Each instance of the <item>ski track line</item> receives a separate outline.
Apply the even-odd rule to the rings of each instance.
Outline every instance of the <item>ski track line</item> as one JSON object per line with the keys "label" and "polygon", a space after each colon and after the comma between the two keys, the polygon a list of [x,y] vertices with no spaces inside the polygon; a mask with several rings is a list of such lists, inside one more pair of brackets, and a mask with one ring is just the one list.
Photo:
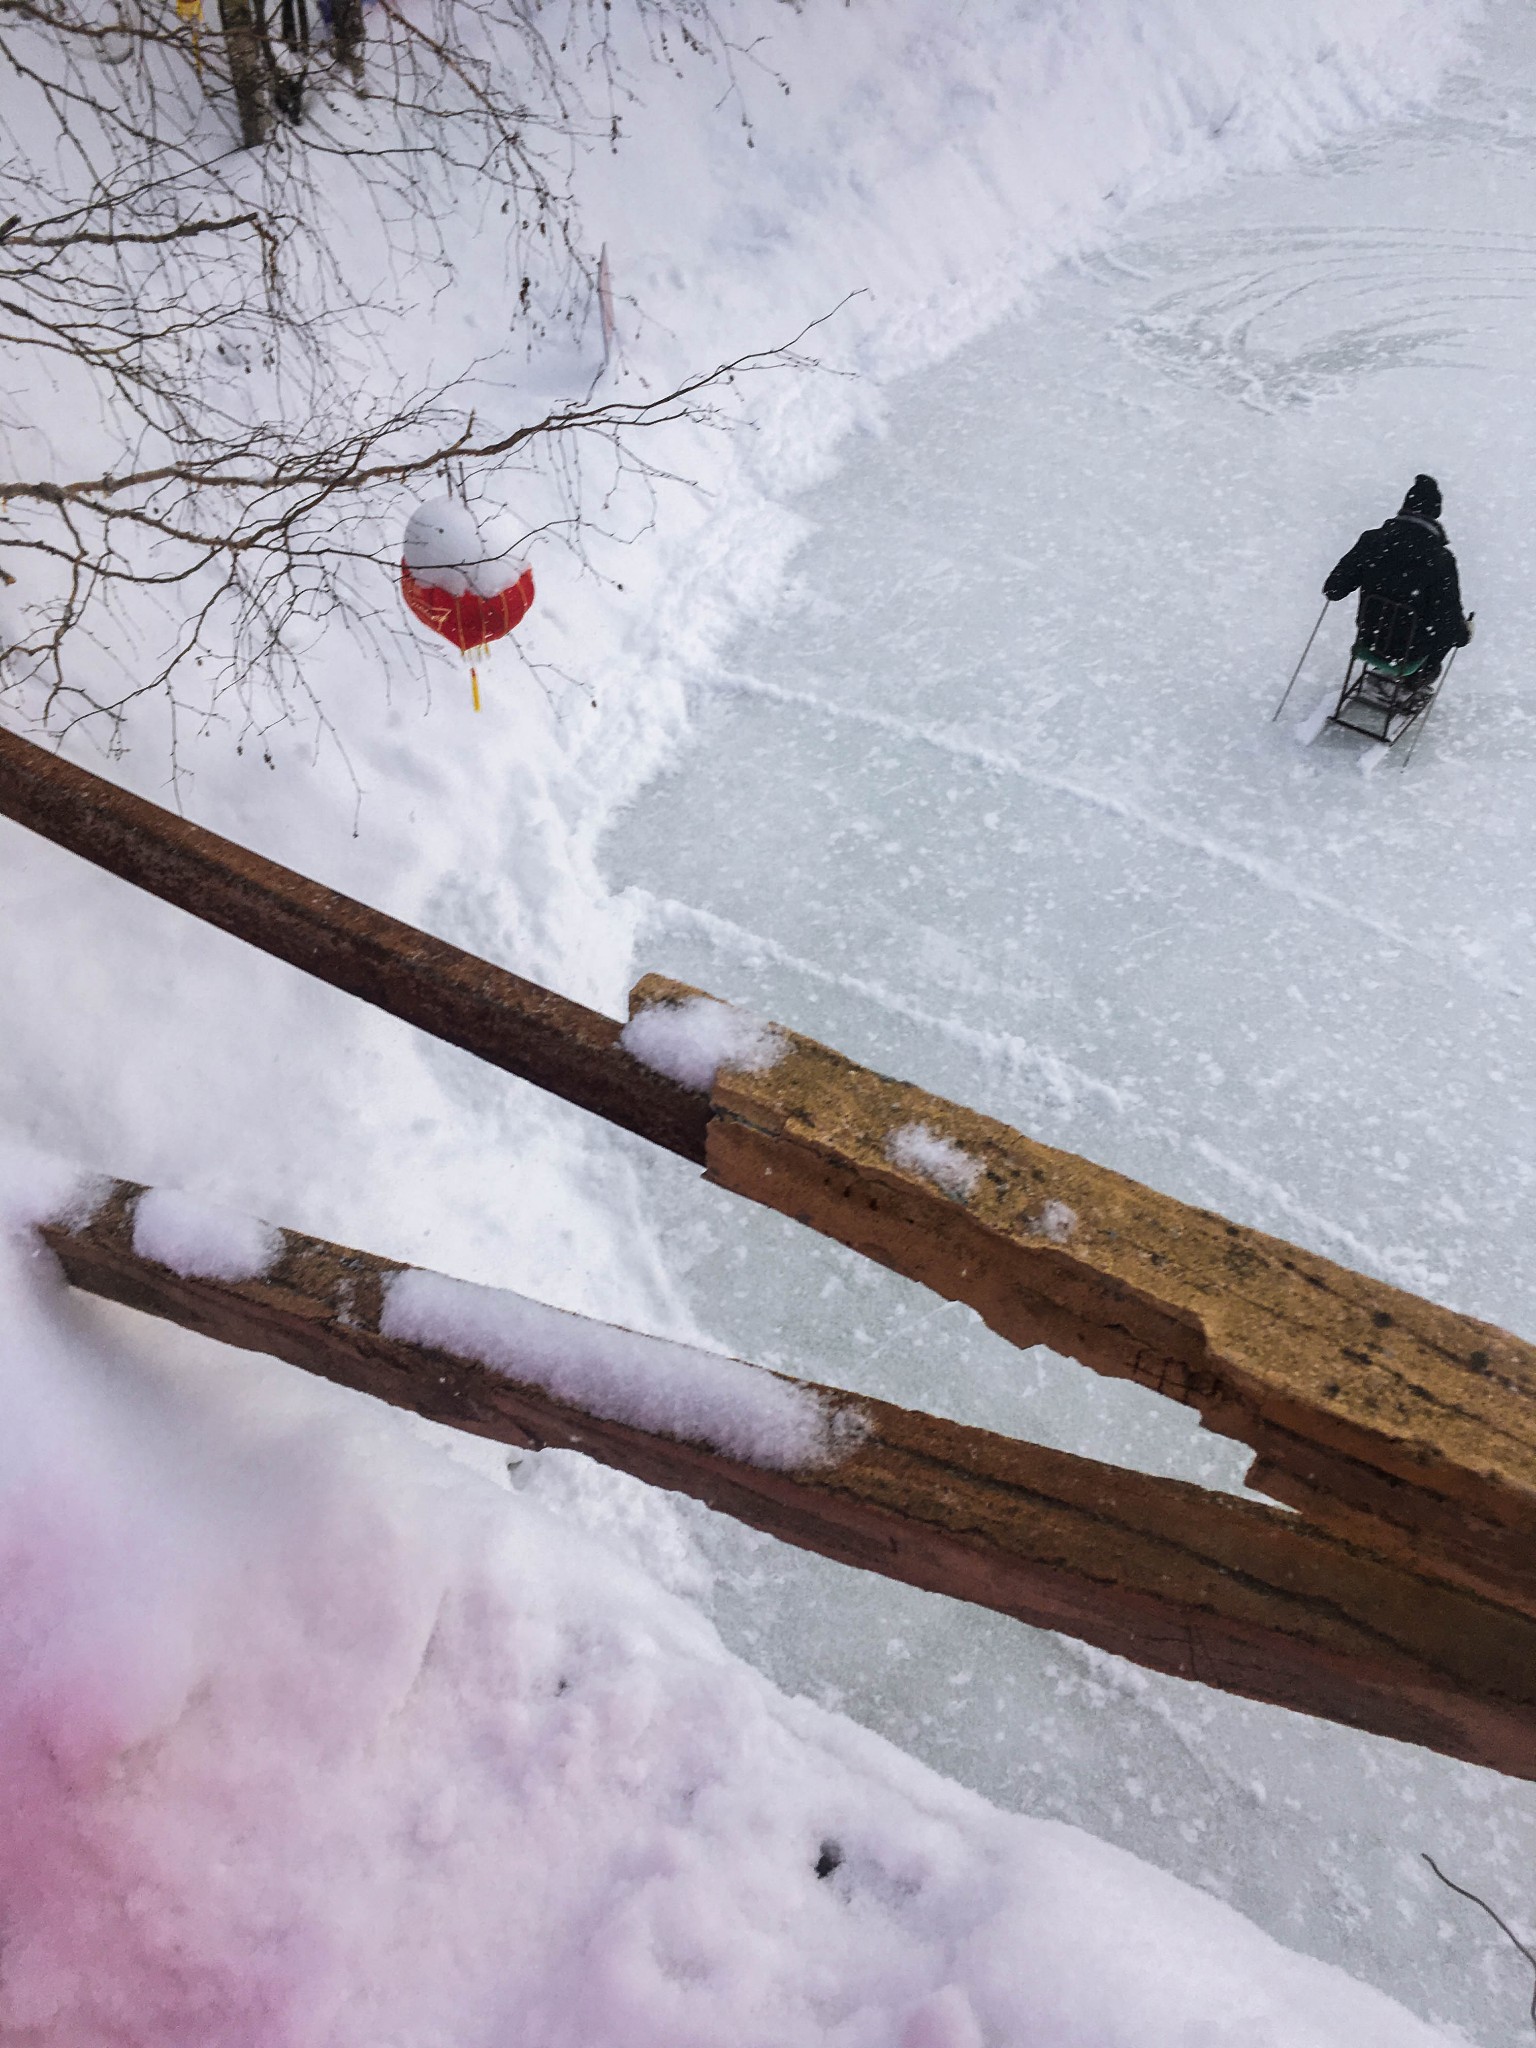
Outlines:
{"label": "ski track line", "polygon": [[1059,1110],[1071,1116],[1081,1095],[1096,1097],[1140,1132],[1176,1154],[1193,1155],[1226,1178],[1257,1205],[1260,1218],[1277,1213],[1326,1256],[1328,1245],[1360,1270],[1421,1293],[1447,1284],[1450,1276],[1432,1269],[1422,1254],[1406,1247],[1382,1251],[1296,1198],[1283,1185],[1240,1164],[1200,1138],[1144,1114],[1146,1104],[1133,1091],[1114,1087],[1068,1062],[1009,1033],[991,1031],[927,1011],[879,982],[827,968],[720,914],[634,886],[625,892],[659,922],[693,930],[723,949],[764,958],[805,979],[841,989],[1045,1085]]}
{"label": "ski track line", "polygon": [[861,997],[925,1030],[929,1030],[1046,1087],[1059,1110],[1071,1117],[1082,1095],[1097,1099],[1159,1145],[1200,1159],[1254,1202],[1258,1230],[1286,1223],[1329,1258],[1329,1248],[1359,1270],[1425,1295],[1449,1285],[1451,1275],[1431,1266],[1424,1254],[1406,1245],[1383,1250],[1303,1201],[1267,1174],[1258,1174],[1205,1140],[1147,1114],[1143,1098],[1017,1036],[934,1014],[882,983],[826,967],[719,913],[635,886],[625,892],[661,925],[691,929],[727,951],[757,955],[805,979]]}
{"label": "ski track line", "polygon": [[902,993],[880,982],[824,966],[733,920],[678,899],[658,896],[638,885],[624,891],[658,920],[674,927],[691,927],[722,948],[763,958],[805,979],[844,990],[927,1031],[1044,1084],[1060,1109],[1071,1110],[1081,1094],[1097,1098],[1118,1115],[1130,1114],[1143,1105],[1132,1091],[1112,1085],[1010,1033],[994,1031],[925,1010]]}
{"label": "ski track line", "polygon": [[1462,954],[1414,938],[1405,932],[1301,881],[1271,860],[1167,820],[1126,799],[1050,771],[1031,767],[1015,757],[963,737],[951,729],[862,707],[841,706],[824,699],[755,678],[731,676],[715,686],[723,693],[752,695],[868,727],[936,749],[1059,794],[1137,825],[1156,837],[1213,862],[1235,868],[1262,887],[1364,929],[1393,946],[1499,994],[1523,1000],[1526,990],[1520,985],[1482,971]]}

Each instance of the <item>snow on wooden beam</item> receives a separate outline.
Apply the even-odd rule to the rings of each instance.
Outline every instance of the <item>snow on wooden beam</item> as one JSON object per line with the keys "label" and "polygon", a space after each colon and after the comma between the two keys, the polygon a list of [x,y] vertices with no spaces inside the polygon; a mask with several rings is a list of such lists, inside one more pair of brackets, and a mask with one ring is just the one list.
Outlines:
{"label": "snow on wooden beam", "polygon": [[[1258,1454],[1249,1483],[1341,1534],[1536,1616],[1536,1348],[1493,1326],[1453,1312],[1027,1138],[1004,1124],[859,1066],[814,1040],[783,1031],[781,1058],[757,1071],[722,1070],[714,1082],[706,1152],[711,1180],[790,1216],[975,1311],[1010,1342],[1043,1345],[1193,1406],[1209,1428],[1248,1444]],[[699,992],[651,975],[632,994],[635,1012],[694,1004]]]}
{"label": "snow on wooden beam", "polygon": [[696,1162],[702,1162],[706,1098],[637,1064],[618,1046],[621,1024],[246,850],[127,792],[14,734],[0,731],[0,813],[177,907],[349,994]]}
{"label": "snow on wooden beam", "polygon": [[[245,1349],[259,1350],[428,1418],[517,1446],[567,1448],[699,1500],[790,1543],[844,1563],[1070,1634],[1154,1669],[1412,1743],[1523,1778],[1536,1778],[1536,1621],[1367,1553],[1285,1511],[1116,1468],[624,1332],[301,1235],[219,1217],[211,1230],[185,1202],[118,1181],[97,1188],[90,1213],[40,1227],[72,1285]],[[683,1359],[687,1372],[721,1376],[717,1399],[686,1395],[697,1424],[669,1433],[633,1419],[646,1399],[652,1349]],[[770,1419],[767,1464],[719,1447],[761,1408]],[[607,1377],[585,1406],[569,1399],[569,1360],[596,1357]],[[801,1453],[771,1419],[781,1404],[802,1405],[816,1424]],[[480,1357],[398,1334],[402,1325],[419,1330],[467,1330]],[[563,1326],[552,1345],[540,1317]]]}

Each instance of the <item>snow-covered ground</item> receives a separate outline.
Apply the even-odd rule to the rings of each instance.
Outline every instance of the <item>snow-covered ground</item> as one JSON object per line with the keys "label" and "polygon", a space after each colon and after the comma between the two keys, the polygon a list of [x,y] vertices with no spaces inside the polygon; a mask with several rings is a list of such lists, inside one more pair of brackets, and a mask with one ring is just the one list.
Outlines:
{"label": "snow-covered ground", "polygon": [[[615,1011],[632,966],[665,966],[1113,1163],[1527,1327],[1518,1261],[1519,743],[1519,640],[1517,353],[1527,168],[1526,17],[1509,8],[1476,59],[1504,96],[1462,83],[1439,114],[1318,158],[1437,88],[1471,10],[1419,0],[1007,9],[743,5],[738,94],[697,66],[649,73],[618,153],[584,161],[577,181],[618,290],[626,377],[653,381],[788,334],[864,286],[818,344],[847,371],[750,384],[751,435],[679,434],[657,454],[698,486],[666,490],[634,544],[592,542],[605,584],[549,549],[523,640],[551,686],[496,664],[477,720],[455,663],[429,703],[409,672],[331,634],[311,654],[349,761],[296,730],[234,756],[220,727],[183,735],[187,808],[224,832]],[[908,2048],[1043,2043],[1414,2043],[1418,2024],[1150,1866],[1194,1879],[1279,1935],[1494,2043],[1519,2027],[1519,1975],[1414,1858],[1422,1847],[1520,1913],[1532,1806],[1503,1782],[1140,1676],[1050,1638],[811,1563],[570,1459],[422,1445],[399,1417],[59,1291],[25,1256],[3,1278],[7,1431],[0,1449],[0,1765],[14,1817],[0,1859],[0,2036],[24,2044],[652,2044],[814,2040]],[[1115,1456],[1235,1483],[1241,1461],[1123,1391],[982,1340],[966,1319],[703,1187],[686,1168],[262,960],[4,826],[1,1126],[58,1153],[559,1303]],[[1483,632],[1406,781],[1262,726],[1331,555],[1422,465],[1439,470]],[[590,341],[529,366],[471,267],[414,325],[408,298],[382,360],[403,374],[460,335],[505,412],[591,374]],[[114,775],[163,794],[163,729],[145,706]],[[676,773],[600,836],[686,733]],[[1142,1854],[1139,1864],[1048,1819],[1074,1819]],[[970,346],[885,399],[882,382]],[[783,1698],[731,1649],[817,1703]]]}

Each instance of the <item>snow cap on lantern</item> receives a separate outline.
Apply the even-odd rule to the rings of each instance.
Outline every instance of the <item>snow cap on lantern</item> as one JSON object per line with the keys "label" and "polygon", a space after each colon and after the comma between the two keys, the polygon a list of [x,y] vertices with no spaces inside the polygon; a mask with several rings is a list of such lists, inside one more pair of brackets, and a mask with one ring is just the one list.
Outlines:
{"label": "snow cap on lantern", "polygon": [[472,510],[456,499],[444,498],[424,504],[413,513],[406,527],[401,572],[403,598],[415,616],[463,651],[483,646],[512,630],[526,614],[535,597],[532,571],[515,553],[517,537],[509,521],[500,512]]}

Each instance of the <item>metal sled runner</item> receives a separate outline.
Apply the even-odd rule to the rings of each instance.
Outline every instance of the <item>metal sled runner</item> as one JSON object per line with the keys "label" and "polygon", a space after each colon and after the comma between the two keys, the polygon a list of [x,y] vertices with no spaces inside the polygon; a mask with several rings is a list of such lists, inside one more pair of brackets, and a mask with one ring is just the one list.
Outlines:
{"label": "metal sled runner", "polygon": [[1430,648],[1414,649],[1418,616],[1412,606],[1372,597],[1364,601],[1339,698],[1327,722],[1392,747],[1428,712],[1437,693],[1442,671],[1426,676],[1433,660]]}

